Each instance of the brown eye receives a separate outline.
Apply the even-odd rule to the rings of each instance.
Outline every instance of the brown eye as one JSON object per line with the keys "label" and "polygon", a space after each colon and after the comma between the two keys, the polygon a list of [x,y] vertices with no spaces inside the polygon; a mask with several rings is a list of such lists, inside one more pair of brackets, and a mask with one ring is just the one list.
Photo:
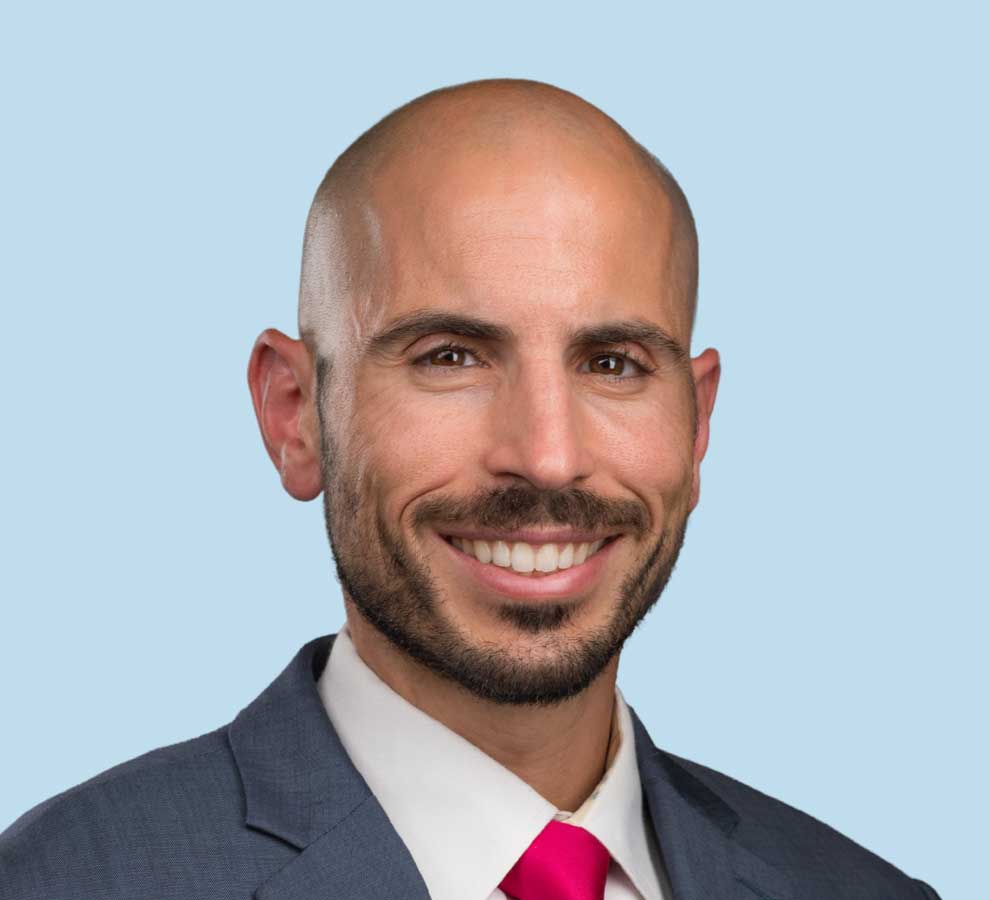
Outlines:
{"label": "brown eye", "polygon": [[463,363],[464,351],[454,348],[443,348],[430,354],[431,362],[438,365],[445,366],[456,366]]}
{"label": "brown eye", "polygon": [[591,369],[593,373],[615,376],[621,375],[624,373],[627,360],[622,356],[615,354],[602,354],[591,359]]}
{"label": "brown eye", "polygon": [[587,358],[586,367],[581,370],[597,375],[604,376],[606,380],[617,381],[630,381],[638,379],[651,373],[652,369],[629,354],[622,352],[612,352],[608,353],[601,353]]}
{"label": "brown eye", "polygon": [[474,353],[466,348],[452,344],[437,347],[425,354],[416,361],[417,365],[428,368],[469,368],[478,365],[478,361]]}

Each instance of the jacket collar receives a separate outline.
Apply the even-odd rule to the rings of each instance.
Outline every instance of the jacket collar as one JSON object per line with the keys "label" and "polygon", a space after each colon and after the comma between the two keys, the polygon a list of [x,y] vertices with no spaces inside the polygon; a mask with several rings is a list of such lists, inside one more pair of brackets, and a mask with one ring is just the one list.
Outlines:
{"label": "jacket collar", "polygon": [[328,718],[316,688],[316,679],[325,666],[334,634],[308,642],[272,684],[235,718],[227,733],[245,793],[245,820],[248,827],[271,834],[297,848],[302,852],[255,890],[255,900],[312,900],[346,897],[350,900],[378,900],[399,896],[413,900],[429,900],[427,889],[411,857],[359,772],[354,768]]}
{"label": "jacket collar", "polygon": [[631,707],[640,777],[656,835],[676,900],[793,900],[794,894],[790,881],[784,874],[744,846],[736,835],[742,818],[728,803],[669,754],[655,747],[635,711]]}
{"label": "jacket collar", "polygon": [[[256,900],[296,900],[343,896],[357,900],[402,896],[411,900],[428,900],[427,890],[413,860],[365,782],[348,757],[324,709],[315,685],[336,635],[328,635],[307,643],[274,682],[234,720],[227,733],[245,792],[245,820],[248,827],[271,834],[300,850],[301,854],[257,889]],[[669,755],[655,748],[638,716],[632,711],[637,758],[643,789],[676,900],[793,900],[793,892],[783,875],[732,838],[741,818],[722,798]]]}

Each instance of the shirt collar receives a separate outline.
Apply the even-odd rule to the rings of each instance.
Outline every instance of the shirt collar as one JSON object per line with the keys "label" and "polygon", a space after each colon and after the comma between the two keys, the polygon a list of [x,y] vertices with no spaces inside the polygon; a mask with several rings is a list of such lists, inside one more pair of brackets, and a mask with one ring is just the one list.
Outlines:
{"label": "shirt collar", "polygon": [[367,783],[412,856],[433,898],[441,900],[486,900],[543,827],[555,817],[583,826],[600,840],[645,898],[655,896],[643,803],[630,712],[617,688],[609,766],[601,783],[575,814],[561,813],[520,778],[465,739],[405,700],[388,686],[359,658],[345,625],[337,637],[318,683],[319,695],[346,752]]}
{"label": "shirt collar", "polygon": [[655,848],[651,846],[652,823],[645,808],[635,749],[631,714],[620,691],[616,688],[616,716],[613,732],[618,734],[618,749],[602,780],[578,811],[567,822],[583,827],[591,833],[608,849],[611,856],[623,869],[643,898],[657,897],[657,881],[659,869]]}

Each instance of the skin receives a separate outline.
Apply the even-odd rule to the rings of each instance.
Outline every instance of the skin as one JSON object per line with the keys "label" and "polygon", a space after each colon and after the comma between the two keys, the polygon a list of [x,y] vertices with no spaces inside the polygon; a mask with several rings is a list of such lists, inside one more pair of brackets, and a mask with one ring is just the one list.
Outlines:
{"label": "skin", "polygon": [[[621,642],[655,602],[677,555],[689,513],[695,508],[721,366],[714,348],[690,358],[691,314],[675,264],[676,208],[609,119],[574,96],[551,90],[537,99],[496,85],[450,92],[409,115],[403,135],[416,152],[393,152],[341,207],[341,244],[372,249],[373,259],[348,257],[348,271],[368,272],[333,311],[317,340],[295,340],[271,328],[258,337],[249,366],[249,382],[263,439],[287,491],[298,500],[314,499],[326,488],[327,523],[344,590],[348,627],[360,657],[395,691],[499,761],[560,809],[577,810],[605,771]],[[591,586],[557,602],[558,619],[540,621],[547,600],[511,604],[472,578],[440,535],[454,522],[478,523],[484,497],[493,498],[490,522],[548,529],[563,526],[551,513],[551,498],[574,524],[619,533]],[[358,607],[345,576],[363,572],[378,579],[368,597],[435,647],[471,660],[496,660],[501,674],[544,680],[590,654],[593,638],[608,634],[619,642],[588,683],[570,696],[530,702],[492,697],[406,651]],[[372,351],[371,338],[405,315],[428,310],[482,317],[511,331],[507,338],[472,340],[438,331]],[[616,320],[635,320],[659,327],[684,351],[681,357],[641,344],[575,346],[573,330]],[[410,586],[418,575],[428,587],[429,609],[417,620]],[[323,394],[317,389],[317,352],[333,359]],[[514,491],[533,504],[519,517],[508,502]],[[391,540],[409,563],[406,580],[390,554]],[[587,515],[573,499],[579,494],[595,501]],[[501,108],[493,148],[491,115],[492,107]],[[638,593],[628,585],[632,572],[645,577]],[[448,341],[464,350],[434,352]]]}

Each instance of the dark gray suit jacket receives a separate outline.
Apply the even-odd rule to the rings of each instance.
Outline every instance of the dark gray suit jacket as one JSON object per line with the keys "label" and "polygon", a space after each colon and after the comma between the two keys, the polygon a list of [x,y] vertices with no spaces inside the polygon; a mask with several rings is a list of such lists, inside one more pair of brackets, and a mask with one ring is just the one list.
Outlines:
{"label": "dark gray suit jacket", "polygon": [[[0,900],[406,900],[428,900],[427,889],[407,849],[346,754],[324,710],[315,683],[327,659],[333,635],[308,642],[279,677],[228,726],[186,742],[156,750],[118,766],[32,809],[0,835]],[[934,891],[809,816],[718,773],[656,749],[633,712],[637,758],[647,804],[677,900],[920,900],[937,897]]]}

